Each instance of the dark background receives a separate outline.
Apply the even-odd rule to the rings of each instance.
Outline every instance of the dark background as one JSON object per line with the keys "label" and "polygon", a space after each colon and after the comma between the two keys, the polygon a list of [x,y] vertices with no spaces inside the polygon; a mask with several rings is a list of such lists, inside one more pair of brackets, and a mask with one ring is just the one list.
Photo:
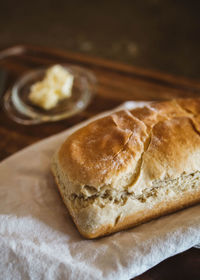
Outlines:
{"label": "dark background", "polygon": [[78,0],[64,1],[19,1],[4,0],[0,2],[0,49],[16,44],[27,43],[37,45],[41,45],[79,52],[114,60],[149,69],[154,69],[173,74],[190,77],[200,80],[200,1],[190,0],[131,0],[83,1]]}

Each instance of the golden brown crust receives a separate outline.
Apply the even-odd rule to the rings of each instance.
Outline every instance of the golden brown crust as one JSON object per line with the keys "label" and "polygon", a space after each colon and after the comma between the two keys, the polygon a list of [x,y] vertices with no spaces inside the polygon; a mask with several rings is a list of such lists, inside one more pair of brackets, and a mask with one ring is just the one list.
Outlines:
{"label": "golden brown crust", "polygon": [[[135,109],[131,111],[121,111],[93,122],[71,135],[62,146],[59,152],[59,161],[62,168],[68,175],[69,179],[82,185],[86,184],[97,187],[107,184],[112,184],[112,179],[125,171],[130,164],[133,170],[135,168],[142,155],[145,150],[145,143],[150,138],[157,138],[157,135],[154,135],[154,131],[158,132],[158,126],[161,127],[161,137],[167,128],[172,132],[168,138],[172,136],[175,144],[178,136],[175,129],[184,124],[186,118],[195,121],[195,117],[186,111],[183,104],[192,104],[191,106],[187,105],[188,108],[196,108],[195,105],[200,103],[199,99],[191,99],[187,100],[173,101],[153,103],[147,107]],[[191,122],[191,127],[187,126],[185,133],[188,134],[194,130]],[[188,145],[192,146],[194,143],[192,136],[188,138]],[[170,147],[173,154],[178,152],[177,148]],[[174,119],[176,119],[177,126],[173,130]],[[159,157],[160,150],[155,149],[154,154],[157,153]],[[177,157],[173,156],[170,160],[175,161]],[[183,165],[182,161],[178,159],[179,165]],[[165,148],[166,144],[158,146]],[[197,113],[197,108],[192,111]],[[197,141],[200,148],[200,140]],[[173,132],[175,136],[173,138]],[[184,140],[184,136],[181,138]]]}
{"label": "golden brown crust", "polygon": [[154,127],[152,131],[152,135],[150,144],[143,158],[143,169],[147,178],[152,180],[157,179],[162,179],[171,177],[174,178],[178,176],[184,172],[189,173],[194,170],[198,170],[200,166],[199,154],[200,150],[200,137],[195,131],[192,126],[190,118],[186,117],[182,117],[180,118],[175,118],[161,122],[158,122]]}
{"label": "golden brown crust", "polygon": [[[135,158],[137,159],[142,152],[144,139],[146,135],[146,128],[144,124],[127,111],[121,111],[95,121],[71,135],[62,146],[59,152],[59,160],[62,167],[66,172],[70,180],[82,184],[86,184],[98,187],[109,182],[110,178],[115,174],[122,172],[124,167]],[[125,148],[126,153],[121,152]]]}
{"label": "golden brown crust", "polygon": [[[96,196],[101,195],[101,190],[107,189],[139,196],[146,189],[150,189],[155,186],[155,182],[160,181],[162,187],[162,182],[179,178],[184,174],[191,174],[200,171],[200,99],[178,99],[173,101],[151,103],[147,106],[129,111],[124,111],[116,112],[108,116],[93,122],[74,133],[66,140],[59,150],[56,156],[55,164],[57,169],[54,174],[62,196],[64,201],[68,208],[73,219],[82,235],[88,238],[93,238],[123,229],[180,209],[188,206],[200,201],[200,181],[197,189],[184,194],[180,193],[166,200],[156,202],[151,210],[144,210],[132,211],[130,207],[121,207],[122,212],[126,213],[125,217],[116,223],[114,222],[117,218],[117,214],[105,212],[105,223],[98,221],[98,216],[104,210],[92,206],[92,215],[88,214],[86,210],[81,213],[86,216],[91,215],[96,216],[96,220],[90,217],[93,228],[89,229],[83,228],[84,222],[77,218],[78,213],[76,208],[70,201],[70,197],[76,195],[86,200],[93,194],[87,193],[86,186],[92,187],[92,191],[96,191]],[[112,209],[108,207],[108,211],[112,211]],[[108,221],[110,216],[110,224]]]}

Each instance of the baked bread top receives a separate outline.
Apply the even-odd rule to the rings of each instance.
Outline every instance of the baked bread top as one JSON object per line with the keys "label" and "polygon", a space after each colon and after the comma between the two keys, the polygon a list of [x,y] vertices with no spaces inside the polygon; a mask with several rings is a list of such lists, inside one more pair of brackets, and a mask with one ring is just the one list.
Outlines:
{"label": "baked bread top", "polygon": [[126,189],[135,193],[140,193],[144,188],[151,187],[153,181],[177,178],[180,174],[189,173],[199,170],[200,162],[200,98],[198,99],[178,99],[170,101],[151,103],[143,108],[139,108],[129,111],[124,110],[115,113],[93,122],[74,133],[66,140],[59,150],[57,156],[57,162],[62,170],[62,174],[67,176],[67,179],[76,186],[76,193],[99,191],[102,187],[107,186],[118,190],[122,190]]}

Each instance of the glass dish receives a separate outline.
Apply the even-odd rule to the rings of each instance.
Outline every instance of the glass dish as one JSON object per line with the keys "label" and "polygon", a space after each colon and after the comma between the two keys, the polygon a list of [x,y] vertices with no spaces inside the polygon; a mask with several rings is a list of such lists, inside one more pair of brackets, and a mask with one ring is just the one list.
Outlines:
{"label": "glass dish", "polygon": [[25,74],[14,84],[12,88],[7,91],[4,97],[4,107],[9,116],[18,123],[26,125],[32,124],[36,124],[46,122],[51,122],[56,121],[70,117],[78,113],[86,108],[90,101],[95,89],[96,82],[96,78],[93,73],[81,67],[76,66],[72,65],[61,65],[64,67],[74,76],[74,80],[71,97],[63,100],[57,104],[54,108],[49,110],[45,110],[34,105],[30,102],[28,97],[30,92],[31,85],[43,79],[47,68],[38,69],[31,72]]}

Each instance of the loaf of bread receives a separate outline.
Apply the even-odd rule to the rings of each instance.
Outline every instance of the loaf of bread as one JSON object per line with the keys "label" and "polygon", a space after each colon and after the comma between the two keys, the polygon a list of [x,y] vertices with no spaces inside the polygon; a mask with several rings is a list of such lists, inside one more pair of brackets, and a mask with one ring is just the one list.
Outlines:
{"label": "loaf of bread", "polygon": [[129,111],[123,110],[97,120],[80,129],[67,138],[53,158],[52,170],[62,197],[80,233],[87,238],[94,238],[132,227],[139,224],[200,202],[200,99],[177,99],[172,101],[154,102],[142,108],[137,108]]}

